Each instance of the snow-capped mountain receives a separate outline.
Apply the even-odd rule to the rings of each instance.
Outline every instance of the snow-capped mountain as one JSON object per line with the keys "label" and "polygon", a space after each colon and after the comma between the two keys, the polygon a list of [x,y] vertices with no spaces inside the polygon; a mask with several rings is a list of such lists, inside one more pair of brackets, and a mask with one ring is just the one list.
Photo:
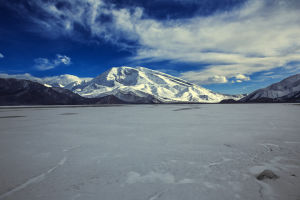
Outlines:
{"label": "snow-capped mountain", "polygon": [[237,100],[243,96],[225,95],[213,92],[209,90],[181,79],[166,74],[158,71],[152,70],[142,67],[137,67],[135,68],[123,66],[124,67],[114,67],[88,82],[84,82],[70,89],[74,92],[79,94],[84,97],[101,97],[109,95],[115,96],[123,101],[137,103],[157,103],[162,102],[166,103],[177,102],[188,102],[211,103],[217,103],[224,99],[235,99]]}
{"label": "snow-capped mountain", "polygon": [[257,90],[253,92],[247,96],[241,99],[240,102],[283,102],[296,101],[300,101],[300,74],[296,74],[296,75],[291,76],[277,83],[271,85],[265,88]]}
{"label": "snow-capped mountain", "polygon": [[12,78],[28,80],[40,83],[40,84],[44,84],[47,87],[60,87],[68,89],[70,89],[77,85],[81,84],[82,82],[86,82],[91,80],[93,78],[80,78],[76,76],[67,74],[57,76],[47,77],[41,78],[35,77],[27,73],[25,74],[12,75],[4,74],[0,74],[0,78]]}
{"label": "snow-capped mountain", "polygon": [[87,81],[92,79],[83,79],[73,75],[66,74],[64,75],[49,77],[42,78],[42,82],[45,84],[51,85],[52,87],[56,87],[71,88],[77,85],[82,83],[83,81]]}

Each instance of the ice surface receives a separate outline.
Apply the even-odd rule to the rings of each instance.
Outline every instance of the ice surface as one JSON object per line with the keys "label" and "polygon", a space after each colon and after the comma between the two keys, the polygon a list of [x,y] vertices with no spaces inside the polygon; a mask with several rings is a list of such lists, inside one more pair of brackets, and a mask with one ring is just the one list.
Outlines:
{"label": "ice surface", "polygon": [[[139,105],[88,107],[20,107],[0,108],[0,199],[11,200],[37,199],[50,200],[56,199],[71,200],[144,200],[150,200],[249,199],[300,199],[300,175],[300,105],[284,104],[258,104],[210,105]],[[266,169],[272,170],[280,179],[258,181],[255,176]]]}

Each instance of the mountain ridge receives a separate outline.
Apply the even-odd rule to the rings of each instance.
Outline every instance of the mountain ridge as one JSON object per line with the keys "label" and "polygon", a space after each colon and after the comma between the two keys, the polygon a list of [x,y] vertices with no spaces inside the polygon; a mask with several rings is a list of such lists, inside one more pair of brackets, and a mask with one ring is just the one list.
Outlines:
{"label": "mountain ridge", "polygon": [[99,104],[126,103],[113,96],[108,96],[101,98],[85,98],[68,90],[63,88],[47,87],[42,84],[28,80],[21,79],[7,78],[0,78],[0,105],[62,105],[74,105],[95,104]]}
{"label": "mountain ridge", "polygon": [[[78,92],[75,93],[65,88],[57,87],[48,87],[40,83],[28,80],[9,78],[0,78],[0,105],[71,105],[94,104],[105,104],[120,103],[118,104],[133,103],[143,104],[152,103],[219,103],[219,102],[179,101],[170,100],[169,98],[164,98],[164,96],[158,97],[148,91],[158,91],[167,92],[169,86],[171,91],[175,86],[175,90],[185,88],[179,92],[179,96],[185,94],[189,94],[194,88],[195,92],[190,95],[198,95],[197,89],[203,89],[199,92],[209,92],[208,95],[219,95],[199,86],[194,85],[179,78],[173,77],[162,73],[151,70],[153,77],[145,76],[135,76],[140,72],[132,68],[123,68],[123,71],[118,68],[113,68],[106,73],[100,75],[90,81],[84,81],[71,87]],[[259,89],[251,93],[247,96],[237,101],[230,98],[223,99],[220,103],[274,103],[295,102],[300,102],[300,73],[286,78],[265,88]],[[86,87],[90,88],[92,93],[96,90],[100,88],[100,93],[91,94],[90,99],[79,95],[83,87],[83,92],[87,92]],[[145,84],[145,79],[152,80],[154,85]],[[167,78],[157,79],[157,74]],[[204,95],[198,98],[212,98]],[[161,87],[156,87],[155,83],[159,83]],[[147,69],[143,68],[138,70],[147,71]],[[132,77],[127,77],[132,74],[136,74]],[[110,73],[111,70],[118,73]],[[165,88],[161,86],[168,86]],[[136,88],[141,90],[135,90]]]}
{"label": "mountain ridge", "polygon": [[264,88],[263,88],[256,90],[245,97],[239,100],[239,102],[255,102],[263,102],[261,103],[268,102],[300,102],[300,74],[297,74],[290,76],[276,83],[274,83]]}

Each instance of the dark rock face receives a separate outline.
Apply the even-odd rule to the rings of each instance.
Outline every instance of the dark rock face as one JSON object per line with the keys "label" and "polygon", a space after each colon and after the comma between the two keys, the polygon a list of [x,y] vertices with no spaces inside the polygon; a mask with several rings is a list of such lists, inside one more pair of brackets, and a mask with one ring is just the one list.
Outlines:
{"label": "dark rock face", "polygon": [[239,102],[233,99],[225,99],[223,100],[219,103],[224,104],[230,104],[237,103]]}
{"label": "dark rock face", "polygon": [[300,91],[298,92],[296,92],[289,95],[283,96],[282,99],[283,99],[287,102],[291,102],[300,103]]}
{"label": "dark rock face", "polygon": [[300,103],[300,95],[296,96],[292,96],[288,95],[286,96],[284,96],[280,98],[273,98],[275,99],[269,98],[260,98],[253,100],[252,100],[245,101],[241,100],[237,102],[244,103]]}
{"label": "dark rock face", "polygon": [[273,171],[269,170],[265,170],[259,174],[256,178],[259,180],[270,179],[277,179],[280,177],[276,175]]}
{"label": "dark rock face", "polygon": [[61,88],[50,88],[38,83],[27,80],[13,79],[6,79],[0,78],[0,105],[70,105],[91,104],[126,103],[115,97],[111,96],[99,98],[85,98],[68,90]]}
{"label": "dark rock face", "polygon": [[105,96],[100,98],[93,98],[89,100],[93,103],[91,104],[125,104],[128,102],[125,102],[116,97],[112,95],[107,95],[109,96]]}
{"label": "dark rock face", "polygon": [[240,102],[249,103],[280,103],[285,101],[280,101],[279,99],[275,99],[263,97],[262,98],[258,98],[254,100],[248,100],[246,101],[240,100]]}

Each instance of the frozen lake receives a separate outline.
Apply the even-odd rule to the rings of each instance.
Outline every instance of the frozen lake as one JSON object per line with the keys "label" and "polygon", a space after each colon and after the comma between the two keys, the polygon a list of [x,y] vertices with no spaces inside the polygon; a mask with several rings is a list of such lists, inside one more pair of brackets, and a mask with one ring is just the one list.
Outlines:
{"label": "frozen lake", "polygon": [[[15,200],[161,200],[169,200],[266,199],[300,200],[300,105],[284,104],[261,104],[211,105],[203,104],[201,105],[137,105],[90,107],[35,107],[27,108],[17,107],[0,109],[0,199]],[[257,180],[256,176],[265,169],[270,169],[280,177],[275,180]]]}

